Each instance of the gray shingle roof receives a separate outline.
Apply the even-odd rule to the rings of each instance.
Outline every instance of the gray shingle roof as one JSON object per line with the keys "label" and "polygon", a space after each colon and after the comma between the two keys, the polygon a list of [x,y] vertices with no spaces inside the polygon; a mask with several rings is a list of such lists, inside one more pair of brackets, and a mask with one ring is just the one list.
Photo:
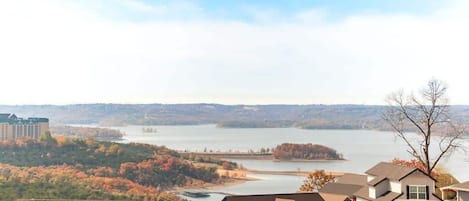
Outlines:
{"label": "gray shingle roof", "polygon": [[364,187],[354,194],[354,195],[363,199],[377,201],[392,201],[396,199],[402,195],[402,194],[397,193],[389,191],[375,199],[369,197],[369,189],[368,187]]}
{"label": "gray shingle roof", "polygon": [[325,193],[339,195],[345,195],[350,196],[354,195],[354,193],[361,189],[363,186],[367,185],[367,176],[363,175],[347,173],[342,176],[341,175],[335,183],[330,183],[326,184],[323,188],[318,191],[321,193]]}
{"label": "gray shingle roof", "polygon": [[396,199],[397,198],[403,194],[401,194],[393,192],[388,192],[388,193],[376,199],[375,201],[392,201]]}
{"label": "gray shingle roof", "polygon": [[369,198],[369,187],[367,186],[365,186],[363,187],[353,194],[356,196],[367,200],[371,200],[373,199]]}
{"label": "gray shingle roof", "polygon": [[377,185],[383,181],[385,181],[387,178],[384,176],[377,176],[372,180],[367,183],[372,186],[376,186]]}
{"label": "gray shingle roof", "polygon": [[396,180],[398,181],[415,171],[419,169],[415,168],[412,168],[408,167],[385,162],[381,162],[376,165],[370,169],[366,171],[366,174],[376,176],[381,176],[386,178],[390,180]]}
{"label": "gray shingle roof", "polygon": [[320,193],[326,193],[335,194],[346,195],[351,196],[352,195],[360,189],[363,187],[359,185],[348,184],[334,183],[329,183],[319,190]]}
{"label": "gray shingle roof", "polygon": [[349,173],[347,173],[340,177],[336,183],[349,184],[365,186],[367,183],[367,176],[365,175],[355,174]]}
{"label": "gray shingle roof", "polygon": [[222,200],[224,201],[274,201],[277,199],[288,199],[298,201],[324,201],[324,199],[317,193],[296,193],[292,194],[275,194],[255,195],[245,195],[227,196]]}

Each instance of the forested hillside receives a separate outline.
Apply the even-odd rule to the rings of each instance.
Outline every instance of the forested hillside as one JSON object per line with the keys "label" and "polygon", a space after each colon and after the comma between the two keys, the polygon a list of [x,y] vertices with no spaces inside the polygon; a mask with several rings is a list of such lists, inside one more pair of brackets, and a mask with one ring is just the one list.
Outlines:
{"label": "forested hillside", "polygon": [[[102,126],[119,126],[131,124],[176,125],[201,124],[216,124],[220,127],[293,127],[309,129],[376,129],[385,130],[389,129],[380,117],[386,106],[354,105],[231,105],[209,104],[81,104],[79,105],[65,105],[61,106],[51,105],[0,106],[0,113],[15,113],[19,116],[31,117],[30,116],[48,117],[52,125],[63,124],[98,124]],[[456,119],[469,119],[469,106],[452,106],[452,112]]]}
{"label": "forested hillside", "polygon": [[95,141],[91,139],[72,139],[64,137],[55,138],[45,133],[39,140],[29,139],[19,139],[12,141],[2,141],[0,145],[0,200],[13,200],[17,198],[57,198],[80,199],[101,199],[142,200],[146,198],[156,199],[162,196],[174,196],[160,191],[177,186],[184,186],[199,185],[205,183],[215,183],[219,181],[219,177],[216,173],[216,167],[196,167],[192,162],[180,157],[178,153],[164,147],[134,143],[123,144]]}

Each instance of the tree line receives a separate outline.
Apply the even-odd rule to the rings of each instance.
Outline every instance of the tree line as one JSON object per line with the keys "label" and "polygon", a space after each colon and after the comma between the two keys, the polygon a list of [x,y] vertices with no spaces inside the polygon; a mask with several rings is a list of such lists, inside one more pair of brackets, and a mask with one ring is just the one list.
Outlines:
{"label": "tree line", "polygon": [[277,146],[272,152],[274,159],[287,160],[295,159],[314,160],[338,160],[343,159],[343,156],[333,149],[327,146],[309,143],[307,144],[302,144],[284,143]]}
{"label": "tree line", "polygon": [[[178,153],[163,146],[156,146],[136,143],[124,144],[96,141],[90,138],[84,139],[74,139],[61,136],[53,137],[47,132],[37,140],[26,138],[0,142],[0,200],[12,200],[20,198],[56,198],[79,199],[110,199],[141,200],[147,199],[157,200],[161,197],[169,197],[161,191],[177,186],[195,185],[210,182],[219,182],[220,178],[216,173],[216,167],[197,167],[190,161],[181,157]],[[12,196],[5,199],[1,196]]]}

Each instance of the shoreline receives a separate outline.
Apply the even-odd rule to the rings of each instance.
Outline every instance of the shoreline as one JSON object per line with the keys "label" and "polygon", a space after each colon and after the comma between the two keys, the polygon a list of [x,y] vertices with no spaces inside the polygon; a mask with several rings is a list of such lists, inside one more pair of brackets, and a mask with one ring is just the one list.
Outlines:
{"label": "shoreline", "polygon": [[231,178],[227,179],[221,183],[206,183],[202,185],[196,186],[180,187],[176,187],[170,190],[170,192],[179,193],[190,190],[197,190],[195,191],[204,190],[217,190],[225,188],[242,184],[251,181],[256,181],[261,179],[251,177],[247,177],[245,178]]}
{"label": "shoreline", "polygon": [[344,161],[348,161],[348,160],[344,158],[334,159],[299,159],[295,158],[291,159],[274,159],[272,155],[272,153],[253,153],[237,152],[239,153],[233,152],[190,152],[180,151],[179,149],[178,153],[184,156],[192,154],[199,156],[213,157],[216,158],[230,160],[263,160],[277,162],[331,162]]}
{"label": "shoreline", "polygon": [[[261,170],[246,170],[246,173],[251,174],[258,174],[277,175],[284,175],[301,176],[308,176],[309,172],[310,173],[314,171],[279,171]],[[338,176],[342,176],[347,172],[331,171],[326,171],[326,174],[329,174],[336,177]]]}
{"label": "shoreline", "polygon": [[234,186],[246,183],[247,182],[260,180],[261,179],[251,177],[247,177],[245,178],[231,178],[224,182],[220,184],[212,184],[206,185],[201,189],[212,190],[217,190],[222,189],[228,187]]}
{"label": "shoreline", "polygon": [[[254,174],[277,175],[281,175],[300,176],[305,177],[312,171],[279,171],[257,170],[235,170],[234,172],[240,173],[246,175],[246,176],[234,178],[229,178],[225,179],[222,183],[206,183],[198,186],[178,187],[174,188],[169,192],[180,193],[187,191],[206,191],[213,193],[224,193],[222,192],[211,192],[209,191],[215,191],[223,189],[229,187],[243,184],[247,182],[261,180],[261,179],[249,176],[249,174]],[[342,176],[347,172],[330,171],[326,171],[326,173],[336,177],[338,176]]]}

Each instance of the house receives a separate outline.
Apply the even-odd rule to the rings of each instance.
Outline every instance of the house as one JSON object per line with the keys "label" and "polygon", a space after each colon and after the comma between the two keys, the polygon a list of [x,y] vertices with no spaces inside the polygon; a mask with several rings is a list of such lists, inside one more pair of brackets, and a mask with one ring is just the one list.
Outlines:
{"label": "house", "polygon": [[[439,197],[435,195],[435,179],[416,168],[407,167],[385,162],[381,162],[366,171],[366,175],[354,174],[345,174],[332,183],[328,183],[316,193],[271,194],[267,195],[254,195],[232,196],[226,196],[222,201],[410,201],[423,200],[442,201]],[[465,189],[464,193],[461,193],[462,199],[457,201],[469,201],[468,197],[469,193],[469,182],[466,186],[455,186],[455,188],[461,189]]]}
{"label": "house", "polygon": [[456,201],[469,201],[469,181],[466,182],[457,184],[456,184],[449,186],[440,188],[440,189],[442,192],[442,198],[445,199],[445,195],[447,191],[452,191],[456,192]]}
{"label": "house", "polygon": [[442,200],[437,196],[435,194],[435,179],[416,168],[407,167],[385,162],[381,162],[366,171],[366,175],[356,176],[356,182],[345,177],[345,183],[340,177],[336,183],[327,184],[320,192],[329,195],[340,195],[347,199],[356,199],[356,201],[393,201],[416,200]]}
{"label": "house", "polygon": [[254,195],[243,195],[227,196],[221,201],[326,201],[317,193],[294,193],[290,194],[276,194]]}
{"label": "house", "polygon": [[347,173],[337,179],[334,183],[327,183],[324,187],[320,189],[319,194],[327,201],[337,201],[352,200],[354,199],[353,194],[362,188],[367,184],[367,179],[366,175],[354,174]]}

